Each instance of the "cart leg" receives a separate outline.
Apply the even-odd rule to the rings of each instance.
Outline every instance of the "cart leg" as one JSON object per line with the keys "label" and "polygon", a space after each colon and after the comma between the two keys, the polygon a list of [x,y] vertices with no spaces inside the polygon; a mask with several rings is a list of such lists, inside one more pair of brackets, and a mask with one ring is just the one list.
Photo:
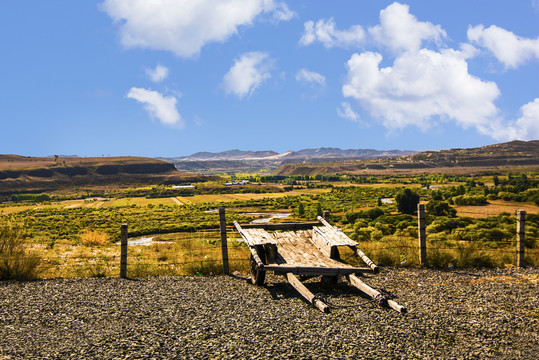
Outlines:
{"label": "cart leg", "polygon": [[319,299],[316,299],[314,295],[304,286],[296,276],[291,273],[286,273],[286,277],[288,281],[307,301],[312,304],[320,310],[325,313],[329,313],[329,307],[323,302]]}
{"label": "cart leg", "polygon": [[[383,298],[380,292],[372,288],[359,279],[356,275],[350,275],[349,277],[351,284],[373,299],[378,298]],[[397,311],[402,313],[406,313],[407,311],[406,307],[400,305],[392,300],[384,300],[383,304]]]}

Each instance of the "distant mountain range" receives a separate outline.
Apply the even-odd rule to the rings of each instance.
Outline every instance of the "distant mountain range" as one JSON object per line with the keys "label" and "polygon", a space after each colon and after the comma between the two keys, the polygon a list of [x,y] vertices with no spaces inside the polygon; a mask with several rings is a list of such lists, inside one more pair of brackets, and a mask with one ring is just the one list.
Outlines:
{"label": "distant mountain range", "polygon": [[279,153],[274,151],[244,151],[236,149],[217,153],[207,152],[199,152],[188,156],[169,158],[158,158],[173,163],[178,170],[188,171],[200,173],[220,173],[232,171],[236,172],[247,171],[274,170],[285,164],[312,163],[353,160],[363,160],[377,158],[389,158],[414,154],[418,151],[395,150],[353,149],[342,150],[338,148],[324,148],[307,149],[296,151],[288,151],[283,153]]}
{"label": "distant mountain range", "polygon": [[389,158],[373,158],[366,160],[343,161],[331,163],[285,164],[273,173],[286,176],[293,175],[341,174],[372,175],[422,173],[429,172],[458,173],[467,174],[500,170],[507,171],[537,171],[539,167],[539,139],[530,141],[514,141],[474,148],[462,149],[453,149],[437,151],[426,151],[408,155]]}

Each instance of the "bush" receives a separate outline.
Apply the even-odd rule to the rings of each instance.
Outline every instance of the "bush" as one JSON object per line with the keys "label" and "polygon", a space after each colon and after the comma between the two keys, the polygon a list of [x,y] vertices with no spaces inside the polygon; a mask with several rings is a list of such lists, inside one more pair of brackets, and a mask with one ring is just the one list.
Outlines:
{"label": "bush", "polygon": [[417,208],[419,201],[419,195],[411,190],[407,188],[399,192],[395,197],[396,202],[398,211],[405,214],[414,214]]}
{"label": "bush", "polygon": [[454,204],[459,205],[485,205],[488,203],[486,197],[482,195],[459,195],[461,196],[457,196],[453,197],[453,200]]}
{"label": "bush", "polygon": [[456,266],[460,268],[471,268],[494,267],[497,265],[494,260],[485,253],[479,249],[477,245],[473,241],[468,244],[458,244],[456,248],[457,252],[456,261]]}
{"label": "bush", "polygon": [[37,278],[40,272],[39,266],[41,260],[37,254],[27,252],[24,243],[24,229],[18,224],[14,224],[8,221],[0,222],[0,280],[20,280],[18,281],[31,280]]}
{"label": "bush", "polygon": [[437,216],[452,216],[450,217],[456,216],[456,210],[450,207],[448,202],[443,201],[431,200],[427,203],[426,207],[427,211],[432,215]]}
{"label": "bush", "polygon": [[83,245],[90,246],[101,246],[107,244],[110,240],[110,236],[107,234],[103,232],[99,231],[85,230],[84,232],[80,234],[81,241]]}

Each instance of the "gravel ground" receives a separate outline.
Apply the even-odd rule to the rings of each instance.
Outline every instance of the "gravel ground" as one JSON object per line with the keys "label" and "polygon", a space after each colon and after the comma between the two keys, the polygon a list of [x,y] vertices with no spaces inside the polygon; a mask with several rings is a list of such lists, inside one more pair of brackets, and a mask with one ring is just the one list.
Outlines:
{"label": "gravel ground", "polygon": [[[333,308],[330,314],[324,314],[299,298],[294,289],[282,277],[270,276],[266,287],[256,287],[239,278],[221,276],[203,277],[180,276],[130,280],[115,278],[57,279],[20,283],[0,282],[0,359],[125,359],[129,358],[258,359],[280,358],[287,359],[371,359],[422,358],[466,359],[481,358],[512,359],[537,359],[539,355],[539,300],[538,281],[539,269],[467,270],[440,271],[411,269],[383,269],[381,273],[363,279],[369,285],[390,292],[400,304],[408,307],[408,313],[403,315],[370,303],[356,308]],[[313,280],[306,284],[313,292],[324,291],[335,304],[358,304],[366,302],[357,291],[343,283],[329,289]]]}

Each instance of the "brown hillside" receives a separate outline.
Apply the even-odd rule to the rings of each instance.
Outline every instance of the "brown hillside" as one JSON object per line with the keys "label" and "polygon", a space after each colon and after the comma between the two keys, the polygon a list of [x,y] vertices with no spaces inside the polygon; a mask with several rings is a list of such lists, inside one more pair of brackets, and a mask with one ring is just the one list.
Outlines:
{"label": "brown hillside", "polygon": [[52,191],[66,188],[73,189],[89,186],[125,186],[159,184],[173,184],[206,181],[207,177],[181,172],[175,169],[174,165],[160,160],[141,157],[100,157],[90,158],[68,157],[51,158],[39,157],[26,157],[15,155],[0,155],[0,194],[4,195],[19,192]]}
{"label": "brown hillside", "polygon": [[283,165],[274,173],[277,175],[301,175],[334,174],[380,175],[391,174],[409,174],[430,172],[463,173],[477,172],[500,169],[525,169],[531,171],[539,171],[539,140],[531,141],[515,141],[475,148],[465,149],[454,149],[438,151],[427,151],[407,156],[359,161],[347,161],[326,163],[296,164]]}

